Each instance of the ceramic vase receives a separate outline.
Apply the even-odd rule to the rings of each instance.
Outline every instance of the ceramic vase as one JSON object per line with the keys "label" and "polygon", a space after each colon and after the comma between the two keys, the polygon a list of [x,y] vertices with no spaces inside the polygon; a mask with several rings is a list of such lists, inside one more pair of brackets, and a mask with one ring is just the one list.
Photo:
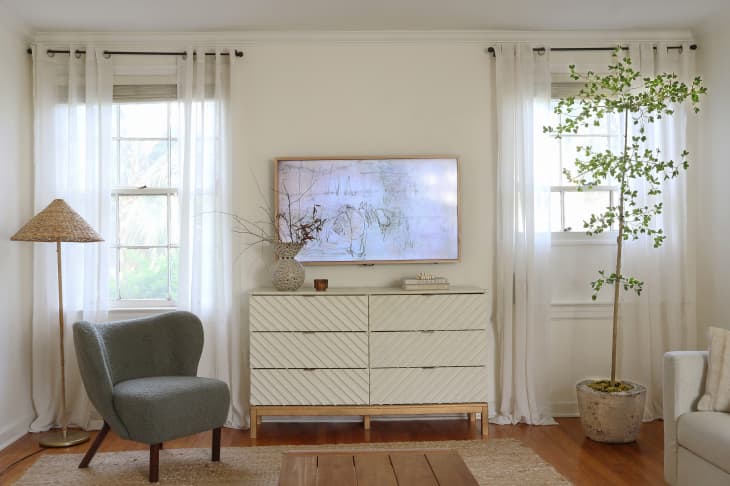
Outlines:
{"label": "ceramic vase", "polygon": [[304,245],[303,243],[281,242],[276,242],[274,246],[274,251],[278,258],[274,266],[272,274],[272,281],[275,288],[281,291],[291,291],[299,289],[303,284],[305,277],[305,268],[295,258],[298,253]]}

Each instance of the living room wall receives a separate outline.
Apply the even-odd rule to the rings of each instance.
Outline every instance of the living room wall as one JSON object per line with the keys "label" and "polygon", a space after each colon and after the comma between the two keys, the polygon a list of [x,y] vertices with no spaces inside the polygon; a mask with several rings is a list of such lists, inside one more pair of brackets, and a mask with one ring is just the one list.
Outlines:
{"label": "living room wall", "polygon": [[28,45],[22,27],[14,23],[0,5],[0,63],[3,67],[0,83],[0,142],[3,172],[0,178],[0,206],[3,210],[3,216],[0,222],[0,265],[3,277],[0,281],[0,294],[3,300],[3,318],[0,327],[0,395],[0,449],[26,432],[33,417],[33,407],[31,401],[31,304],[32,244],[11,242],[10,237],[33,215],[32,196],[31,121],[31,72],[30,57],[24,52]]}
{"label": "living room wall", "polygon": [[[461,229],[462,263],[427,265],[422,264],[359,266],[348,265],[307,267],[306,284],[311,287],[313,278],[328,278],[330,287],[359,286],[397,286],[401,278],[425,271],[449,278],[452,284],[478,286],[493,292],[495,185],[496,178],[491,70],[494,63],[480,45],[412,44],[330,44],[310,45],[281,44],[247,48],[236,90],[238,98],[238,119],[234,121],[238,158],[234,176],[239,185],[237,213],[252,219],[264,217],[257,207],[270,205],[273,198],[273,159],[279,156],[391,155],[452,154],[460,156],[461,184]],[[239,257],[243,292],[259,287],[271,287],[269,268],[273,261],[269,247],[251,247]]]}

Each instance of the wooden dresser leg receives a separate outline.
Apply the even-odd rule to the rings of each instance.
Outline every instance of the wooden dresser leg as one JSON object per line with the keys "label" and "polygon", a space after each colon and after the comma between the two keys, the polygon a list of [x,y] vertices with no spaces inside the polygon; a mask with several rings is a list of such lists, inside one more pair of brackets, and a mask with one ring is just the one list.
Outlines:
{"label": "wooden dresser leg", "polygon": [[256,407],[252,406],[250,408],[250,438],[257,438],[257,427],[258,423],[257,411]]}
{"label": "wooden dresser leg", "polygon": [[371,417],[369,416],[363,416],[363,425],[365,430],[370,430],[371,426]]}
{"label": "wooden dresser leg", "polygon": [[488,436],[488,404],[486,404],[482,407],[481,416],[481,429],[483,438],[487,438]]}

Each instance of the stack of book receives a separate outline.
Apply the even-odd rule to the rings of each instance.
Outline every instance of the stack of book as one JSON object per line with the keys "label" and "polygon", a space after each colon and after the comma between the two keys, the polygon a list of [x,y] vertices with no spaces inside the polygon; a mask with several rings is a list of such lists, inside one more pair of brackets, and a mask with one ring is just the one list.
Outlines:
{"label": "stack of book", "polygon": [[403,290],[449,290],[449,283],[448,279],[441,277],[434,277],[429,279],[405,278],[402,282],[402,286]]}

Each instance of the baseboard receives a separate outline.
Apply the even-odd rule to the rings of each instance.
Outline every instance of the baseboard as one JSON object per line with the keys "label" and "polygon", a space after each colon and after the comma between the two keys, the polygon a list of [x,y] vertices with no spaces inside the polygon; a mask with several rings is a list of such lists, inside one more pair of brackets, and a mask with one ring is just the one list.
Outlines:
{"label": "baseboard", "polygon": [[0,450],[5,448],[27,433],[30,425],[34,418],[34,414],[27,414],[26,416],[20,417],[4,425],[0,426]]}
{"label": "baseboard", "polygon": [[551,407],[551,412],[553,417],[579,417],[579,414],[577,401],[565,401],[561,402],[552,402]]}

